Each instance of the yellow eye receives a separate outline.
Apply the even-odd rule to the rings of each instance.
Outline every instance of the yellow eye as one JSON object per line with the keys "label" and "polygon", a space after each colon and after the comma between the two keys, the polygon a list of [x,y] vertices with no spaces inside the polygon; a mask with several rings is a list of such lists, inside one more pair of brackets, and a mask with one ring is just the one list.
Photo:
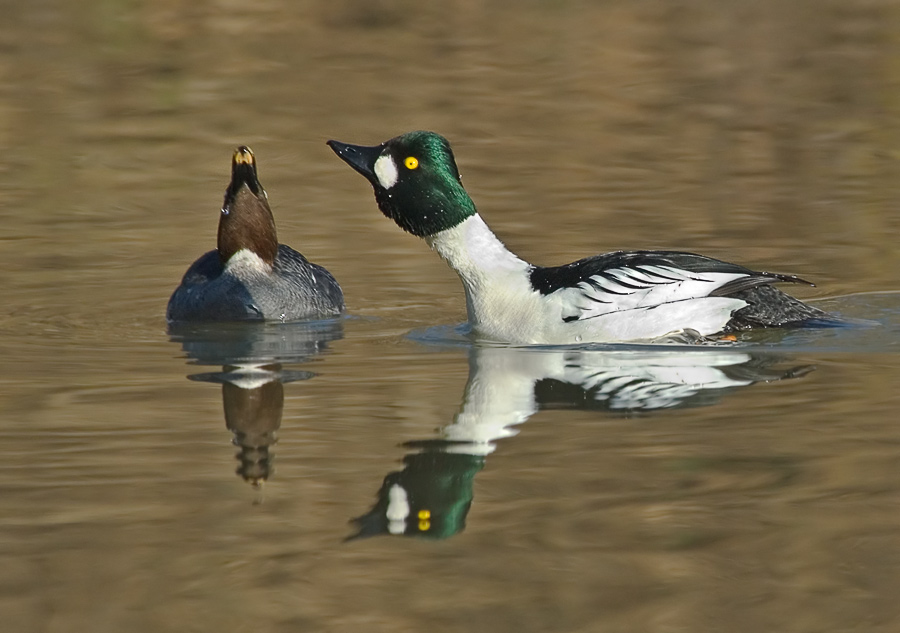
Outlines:
{"label": "yellow eye", "polygon": [[[418,525],[419,531],[423,531],[422,532],[430,530],[431,524],[430,520],[431,516],[431,512],[426,509],[424,510],[420,510],[417,514],[419,521]],[[411,159],[407,159],[407,162]],[[414,157],[412,160],[415,161]]]}
{"label": "yellow eye", "polygon": [[404,164],[407,169],[413,170],[417,168],[419,164],[419,162],[415,157],[411,156],[404,159]]}

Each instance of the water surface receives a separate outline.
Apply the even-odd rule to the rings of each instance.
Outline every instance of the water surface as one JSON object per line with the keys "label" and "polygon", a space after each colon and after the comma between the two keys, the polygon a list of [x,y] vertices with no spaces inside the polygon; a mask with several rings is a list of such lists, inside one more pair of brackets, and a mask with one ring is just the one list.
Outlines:
{"label": "water surface", "polygon": [[[0,37],[0,467],[0,608],[6,629],[20,631],[453,631],[896,630],[900,619],[900,472],[897,467],[900,364],[900,181],[898,177],[900,13],[890,2],[452,2],[424,7],[400,0],[357,2],[64,3],[51,1],[5,5]],[[531,261],[551,265],[618,248],[679,248],[812,279],[818,286],[790,290],[842,315],[874,322],[867,327],[754,334],[712,349],[605,346],[553,349],[475,345],[457,332],[466,314],[460,282],[432,252],[377,213],[369,186],[323,145],[328,138],[370,144],[417,127],[437,130],[451,138],[465,183],[486,220],[512,249]],[[350,316],[335,323],[167,330],[164,303],[191,261],[212,246],[232,149],[240,143],[254,148],[283,241],[331,270],[344,286]]]}

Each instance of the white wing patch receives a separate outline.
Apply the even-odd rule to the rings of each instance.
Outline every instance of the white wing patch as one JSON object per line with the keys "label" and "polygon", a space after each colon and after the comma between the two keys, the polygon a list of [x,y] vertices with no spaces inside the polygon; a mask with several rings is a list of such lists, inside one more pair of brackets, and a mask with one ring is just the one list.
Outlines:
{"label": "white wing patch", "polygon": [[647,310],[664,304],[706,297],[726,283],[747,276],[743,273],[696,273],[665,265],[642,265],[632,268],[621,267],[609,269],[580,282],[574,287],[558,290],[557,294],[562,302],[562,318],[565,322],[588,319],[631,310]]}

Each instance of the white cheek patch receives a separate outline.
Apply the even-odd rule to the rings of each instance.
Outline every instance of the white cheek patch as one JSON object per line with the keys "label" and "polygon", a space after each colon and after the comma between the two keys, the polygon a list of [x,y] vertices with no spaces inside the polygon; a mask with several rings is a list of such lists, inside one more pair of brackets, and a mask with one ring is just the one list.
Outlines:
{"label": "white cheek patch", "polygon": [[398,176],[398,172],[397,167],[392,157],[388,154],[384,154],[377,159],[374,165],[374,172],[381,186],[386,189],[390,188],[397,182]]}
{"label": "white cheek patch", "polygon": [[392,534],[403,534],[405,527],[405,521],[410,513],[410,509],[407,492],[404,488],[396,484],[391,486],[388,492],[389,501],[385,516],[388,521],[388,531]]}

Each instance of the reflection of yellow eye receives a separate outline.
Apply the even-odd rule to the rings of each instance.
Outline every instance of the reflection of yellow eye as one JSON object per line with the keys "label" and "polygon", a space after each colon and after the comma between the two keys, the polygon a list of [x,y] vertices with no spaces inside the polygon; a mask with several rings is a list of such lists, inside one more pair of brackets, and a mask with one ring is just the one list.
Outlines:
{"label": "reflection of yellow eye", "polygon": [[430,529],[431,525],[429,520],[420,520],[418,526],[419,530],[425,532],[423,531],[427,531]]}
{"label": "reflection of yellow eye", "polygon": [[419,164],[419,162],[415,157],[411,156],[405,159],[404,164],[408,169],[413,170],[417,168]]}

